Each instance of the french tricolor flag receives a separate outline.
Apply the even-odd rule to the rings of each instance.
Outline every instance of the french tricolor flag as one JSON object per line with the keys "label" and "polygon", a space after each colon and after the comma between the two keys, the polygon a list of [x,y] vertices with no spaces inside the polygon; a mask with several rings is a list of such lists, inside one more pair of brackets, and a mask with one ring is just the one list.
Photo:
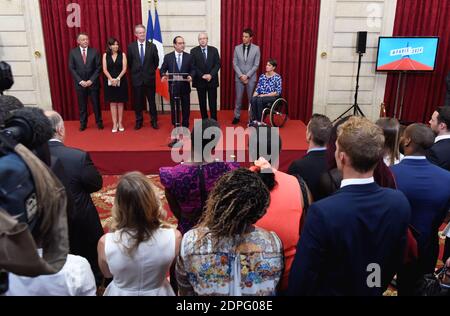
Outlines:
{"label": "french tricolor flag", "polygon": [[153,44],[158,48],[159,61],[158,69],[156,71],[156,93],[157,93],[167,100],[169,100],[169,94],[168,81],[162,82],[161,83],[160,67],[162,66],[164,57],[164,50],[163,45],[160,25],[158,13],[155,7],[155,25],[153,29],[152,13],[149,9],[149,15],[147,29],[147,40],[153,40]]}

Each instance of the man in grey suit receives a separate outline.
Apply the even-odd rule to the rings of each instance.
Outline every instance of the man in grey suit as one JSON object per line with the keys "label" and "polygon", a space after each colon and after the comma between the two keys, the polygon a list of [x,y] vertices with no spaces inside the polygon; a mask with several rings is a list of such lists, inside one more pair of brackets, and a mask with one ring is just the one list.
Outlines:
{"label": "man in grey suit", "polygon": [[236,98],[235,105],[234,118],[231,124],[238,124],[240,120],[240,115],[242,104],[242,97],[245,89],[246,91],[248,100],[250,101],[255,87],[257,78],[256,73],[258,69],[260,61],[260,47],[251,43],[253,38],[253,31],[248,28],[243,31],[242,39],[243,43],[235,47],[233,62],[233,66],[235,73]]}

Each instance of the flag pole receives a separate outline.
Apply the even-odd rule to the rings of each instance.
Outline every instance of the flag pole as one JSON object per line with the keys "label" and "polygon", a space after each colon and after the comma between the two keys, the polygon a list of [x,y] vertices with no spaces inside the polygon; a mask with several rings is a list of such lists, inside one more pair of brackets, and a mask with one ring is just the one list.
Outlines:
{"label": "flag pole", "polygon": [[[162,114],[165,114],[164,107],[164,99],[162,95],[160,93],[160,98],[161,106]],[[157,9],[157,4],[158,0],[154,0],[154,6],[156,12]],[[151,0],[148,1],[151,2]]]}

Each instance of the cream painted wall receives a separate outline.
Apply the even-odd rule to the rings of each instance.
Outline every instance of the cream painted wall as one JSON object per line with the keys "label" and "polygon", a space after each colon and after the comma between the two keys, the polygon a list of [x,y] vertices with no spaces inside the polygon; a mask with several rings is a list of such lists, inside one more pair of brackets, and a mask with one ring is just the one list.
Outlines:
{"label": "cream painted wall", "polygon": [[332,119],[336,118],[354,103],[354,98],[358,60],[358,55],[356,51],[356,40],[358,31],[368,31],[367,47],[366,54],[363,55],[360,76],[360,86],[358,96],[358,103],[366,116],[374,120],[379,116],[380,105],[383,100],[386,80],[386,74],[375,73],[375,65],[378,41],[378,36],[388,36],[392,35],[397,0],[322,0],[321,7],[315,85],[315,91],[313,111],[327,115]]}
{"label": "cream painted wall", "polygon": [[12,68],[15,82],[12,88],[4,94],[16,95],[25,105],[32,106],[37,106],[47,109],[51,109],[51,101],[49,83],[47,68],[38,0],[0,0],[0,60],[8,62]]}

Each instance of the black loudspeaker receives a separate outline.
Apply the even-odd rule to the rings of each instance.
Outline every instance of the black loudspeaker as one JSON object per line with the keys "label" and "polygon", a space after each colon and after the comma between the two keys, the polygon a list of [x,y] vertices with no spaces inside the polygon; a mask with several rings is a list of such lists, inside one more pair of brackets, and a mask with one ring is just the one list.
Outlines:
{"label": "black loudspeaker", "polygon": [[367,31],[360,31],[358,32],[357,33],[357,41],[356,52],[359,53],[364,53],[366,52],[367,36]]}

